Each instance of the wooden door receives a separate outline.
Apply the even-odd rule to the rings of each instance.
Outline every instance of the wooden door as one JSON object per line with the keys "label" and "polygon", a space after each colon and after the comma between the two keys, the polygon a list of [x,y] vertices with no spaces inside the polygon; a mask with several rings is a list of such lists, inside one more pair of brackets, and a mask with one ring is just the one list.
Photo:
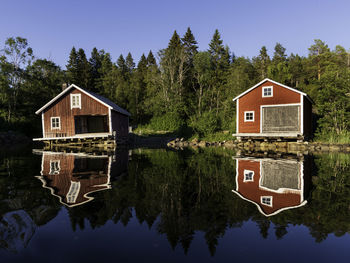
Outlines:
{"label": "wooden door", "polygon": [[300,105],[293,105],[291,106],[276,106],[262,107],[262,133],[274,133],[285,132],[283,133],[290,132],[300,132]]}

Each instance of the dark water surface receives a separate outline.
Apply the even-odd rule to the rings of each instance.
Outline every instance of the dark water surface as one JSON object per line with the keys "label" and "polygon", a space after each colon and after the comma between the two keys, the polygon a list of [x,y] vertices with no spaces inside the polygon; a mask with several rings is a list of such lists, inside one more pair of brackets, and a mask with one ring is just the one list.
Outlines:
{"label": "dark water surface", "polygon": [[266,158],[239,155],[231,150],[208,148],[208,149],[175,151],[160,149],[121,150],[112,155],[87,156],[83,154],[52,152],[37,152],[33,155],[32,148],[9,152],[0,150],[0,262],[250,262],[350,262],[350,155],[289,156],[281,158]]}

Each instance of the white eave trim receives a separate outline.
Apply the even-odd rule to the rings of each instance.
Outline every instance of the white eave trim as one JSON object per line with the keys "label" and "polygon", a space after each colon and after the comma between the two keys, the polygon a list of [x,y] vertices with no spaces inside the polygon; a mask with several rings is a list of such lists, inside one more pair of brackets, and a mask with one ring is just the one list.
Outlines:
{"label": "white eave trim", "polygon": [[307,94],[296,89],[289,87],[278,82],[272,80],[268,78],[266,78],[254,86],[242,93],[233,99],[233,101],[234,101],[248,93],[262,84],[267,81],[271,82],[275,84],[283,87],[290,90],[298,93],[306,97],[312,103],[313,103],[309,97],[308,98]]}
{"label": "white eave trim", "polygon": [[38,114],[41,112],[46,108],[56,101],[58,99],[68,92],[71,88],[75,88],[82,92],[88,96],[99,102],[105,106],[110,109],[114,109],[112,107],[99,99],[93,96],[81,88],[75,85],[76,84],[71,84],[71,85],[60,93],[46,104],[38,110],[34,113],[36,114]]}

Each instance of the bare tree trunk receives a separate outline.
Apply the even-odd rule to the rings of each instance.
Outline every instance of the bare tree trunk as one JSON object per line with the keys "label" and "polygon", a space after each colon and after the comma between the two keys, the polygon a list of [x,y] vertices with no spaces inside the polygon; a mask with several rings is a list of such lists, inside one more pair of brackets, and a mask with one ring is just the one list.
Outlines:
{"label": "bare tree trunk", "polygon": [[220,91],[219,89],[217,93],[216,106],[216,118],[218,116],[219,106],[219,97]]}
{"label": "bare tree trunk", "polygon": [[199,96],[198,108],[199,116],[201,116],[201,105],[203,93],[203,87],[204,86],[200,85]]}

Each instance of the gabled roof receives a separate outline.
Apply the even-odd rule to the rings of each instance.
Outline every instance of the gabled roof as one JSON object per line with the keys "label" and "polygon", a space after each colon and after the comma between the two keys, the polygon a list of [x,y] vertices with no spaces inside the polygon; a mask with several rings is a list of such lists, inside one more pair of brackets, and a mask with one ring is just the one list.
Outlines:
{"label": "gabled roof", "polygon": [[275,84],[283,87],[290,90],[298,93],[304,96],[312,103],[314,103],[310,97],[305,93],[298,90],[282,84],[278,82],[272,80],[268,78],[266,78],[254,86],[250,88],[233,99],[234,102],[236,100],[248,93],[262,84],[267,81],[271,82]]}
{"label": "gabled roof", "polygon": [[131,115],[129,112],[124,109],[123,109],[108,99],[100,95],[94,93],[90,91],[85,90],[79,87],[74,84],[71,84],[71,85],[60,93],[46,104],[34,113],[38,114],[41,112],[64,95],[70,90],[73,88],[75,88],[79,90],[83,93],[84,93],[107,107],[112,110],[116,111],[122,114],[129,116]]}

